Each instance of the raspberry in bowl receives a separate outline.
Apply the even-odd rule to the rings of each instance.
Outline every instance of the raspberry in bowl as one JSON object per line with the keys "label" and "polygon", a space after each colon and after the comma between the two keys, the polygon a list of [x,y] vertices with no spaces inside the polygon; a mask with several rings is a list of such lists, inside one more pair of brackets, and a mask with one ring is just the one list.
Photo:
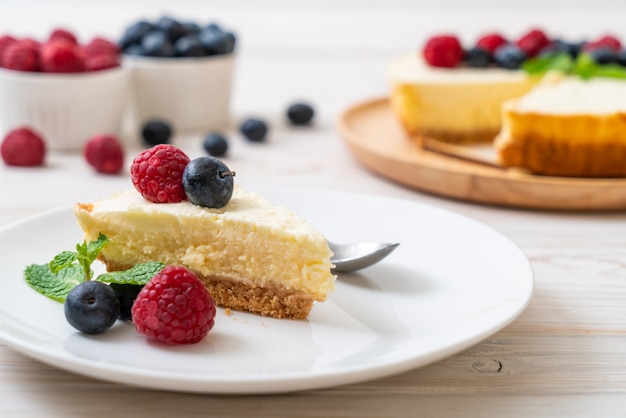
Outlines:
{"label": "raspberry in bowl", "polygon": [[44,41],[7,35],[0,37],[0,128],[4,133],[20,126],[28,126],[40,132],[46,139],[46,143],[51,150],[78,151],[82,149],[89,138],[98,133],[121,134],[122,119],[128,104],[130,72],[126,65],[122,65],[121,54],[116,44],[103,38],[95,38],[86,43],[80,43],[71,31],[56,28]]}
{"label": "raspberry in bowl", "polygon": [[125,59],[131,69],[133,88],[133,107],[136,126],[143,126],[148,120],[161,119],[170,121],[176,132],[194,132],[225,128],[229,124],[231,91],[232,86],[236,38],[234,34],[215,23],[203,24],[183,22],[171,17],[164,16],[155,21],[139,20],[126,27],[120,42]]}

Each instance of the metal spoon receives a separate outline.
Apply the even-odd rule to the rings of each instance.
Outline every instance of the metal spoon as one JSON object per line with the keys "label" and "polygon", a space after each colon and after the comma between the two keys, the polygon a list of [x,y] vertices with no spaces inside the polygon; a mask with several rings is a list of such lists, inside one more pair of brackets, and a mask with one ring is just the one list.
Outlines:
{"label": "metal spoon", "polygon": [[335,266],[333,270],[337,272],[345,272],[358,270],[372,265],[380,261],[393,251],[400,243],[370,243],[338,244],[329,242],[329,246],[334,254],[330,260]]}

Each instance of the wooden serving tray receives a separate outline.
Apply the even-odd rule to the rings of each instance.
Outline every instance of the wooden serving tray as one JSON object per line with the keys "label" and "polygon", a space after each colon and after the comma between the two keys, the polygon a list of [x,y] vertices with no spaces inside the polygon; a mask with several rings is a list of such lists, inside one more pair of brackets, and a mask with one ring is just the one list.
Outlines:
{"label": "wooden serving tray", "polygon": [[370,170],[388,179],[415,189],[439,195],[471,202],[522,208],[589,211],[596,210],[626,210],[626,178],[597,179],[593,178],[572,178],[539,176],[528,174],[515,170],[507,170],[497,166],[489,154],[457,155],[453,147],[434,150],[421,148],[411,141],[394,115],[386,97],[357,104],[344,111],[340,118],[339,125],[340,134],[357,160]]}

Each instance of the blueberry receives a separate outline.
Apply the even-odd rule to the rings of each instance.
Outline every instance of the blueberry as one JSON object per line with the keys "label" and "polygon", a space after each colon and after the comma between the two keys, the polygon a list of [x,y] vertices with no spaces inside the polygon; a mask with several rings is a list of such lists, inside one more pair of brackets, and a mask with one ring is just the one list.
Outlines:
{"label": "blueberry", "polygon": [[191,161],[185,168],[183,175],[183,186],[189,200],[196,205],[212,208],[220,208],[226,205],[232,197],[234,186],[234,173],[221,161],[216,158],[215,157],[199,157]]}
{"label": "blueberry", "polygon": [[588,52],[589,56],[591,57],[593,61],[600,65],[609,64],[613,64],[618,63],[618,57],[617,52],[610,48],[604,47],[598,47],[600,48],[595,48]]}
{"label": "blueberry", "polygon": [[67,320],[73,327],[82,332],[89,334],[96,334],[101,333],[110,328],[116,321],[120,313],[120,302],[117,298],[114,291],[105,283],[94,281],[87,281],[78,285],[68,293],[64,306],[65,316]]}
{"label": "blueberry", "polygon": [[140,44],[132,44],[125,48],[123,52],[126,54],[130,55],[145,56],[146,54],[145,50],[143,48]]}
{"label": "blueberry", "polygon": [[154,25],[149,22],[144,20],[140,20],[127,27],[122,36],[119,42],[120,47],[124,50],[133,44],[137,44],[141,42],[143,36],[154,29]]}
{"label": "blueberry", "polygon": [[227,48],[226,53],[230,53],[234,51],[236,43],[236,36],[231,32],[224,32],[224,35],[226,39],[227,43]]}
{"label": "blueberry", "polygon": [[226,138],[220,133],[212,132],[205,137],[203,142],[203,146],[206,152],[210,155],[215,157],[219,157],[225,155],[228,149],[228,142]]}
{"label": "blueberry", "polygon": [[314,116],[314,110],[312,106],[306,103],[294,103],[289,106],[287,110],[287,117],[293,124],[298,125],[304,125],[310,123]]}
{"label": "blueberry", "polygon": [[261,142],[265,140],[268,129],[266,123],[259,119],[253,118],[249,118],[242,123],[240,127],[240,132],[249,140],[255,142]]}
{"label": "blueberry", "polygon": [[220,25],[214,22],[212,22],[208,24],[203,28],[201,29],[208,31],[214,31],[223,32],[223,30]]}
{"label": "blueberry", "polygon": [[165,121],[154,119],[156,120],[151,120],[145,123],[142,129],[141,134],[146,144],[153,146],[156,145],[169,143],[173,131],[171,125]]}
{"label": "blueberry", "polygon": [[180,38],[186,35],[187,31],[184,25],[177,20],[171,17],[167,16],[162,16],[156,23],[156,27],[160,29],[166,34],[169,41],[173,43]]}
{"label": "blueberry", "polygon": [[142,285],[125,284],[111,283],[110,286],[114,292],[119,301],[120,305],[120,312],[117,319],[124,320],[132,320],[132,313],[131,315],[132,306],[139,292],[143,287]]}
{"label": "blueberry", "polygon": [[205,55],[205,50],[199,39],[196,35],[187,35],[180,38],[176,41],[174,46],[176,51],[176,55],[182,57],[196,57]]}
{"label": "blueberry", "polygon": [[576,58],[579,54],[585,42],[571,42],[560,39],[556,39],[551,45],[553,45],[555,49],[561,52],[567,52],[572,58]]}
{"label": "blueberry", "polygon": [[617,63],[623,66],[626,66],[626,49],[621,49],[621,50],[617,52]]}
{"label": "blueberry", "polygon": [[208,55],[214,55],[225,54],[232,51],[232,47],[231,43],[233,42],[229,36],[225,32],[216,30],[209,30],[205,28],[200,33],[198,36],[202,45],[205,49]]}
{"label": "blueberry", "polygon": [[166,33],[160,30],[153,30],[145,35],[142,39],[141,44],[142,47],[146,56],[161,57],[171,57],[175,55],[175,50]]}
{"label": "blueberry", "polygon": [[182,24],[185,29],[187,34],[198,34],[201,30],[200,26],[196,23],[194,22],[182,22]]}
{"label": "blueberry", "polygon": [[490,53],[486,49],[478,47],[473,47],[466,51],[465,60],[468,66],[478,68],[484,68],[488,66],[491,61],[491,57]]}
{"label": "blueberry", "polygon": [[508,69],[519,69],[522,63],[525,61],[526,57],[525,53],[517,46],[513,44],[506,44],[497,48],[494,54],[494,60],[500,67]]}

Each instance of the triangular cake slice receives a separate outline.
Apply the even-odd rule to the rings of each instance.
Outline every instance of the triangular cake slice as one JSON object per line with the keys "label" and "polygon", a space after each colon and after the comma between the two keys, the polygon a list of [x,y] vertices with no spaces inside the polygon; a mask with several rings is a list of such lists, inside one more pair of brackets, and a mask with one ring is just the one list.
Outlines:
{"label": "triangular cake slice", "polygon": [[236,188],[227,205],[219,209],[211,209],[195,205],[188,201],[168,204],[152,204],[134,190],[89,203],[78,203],[75,207],[75,215],[88,240],[95,239],[101,232],[110,239],[99,256],[109,271],[127,269],[138,263],[153,261],[185,266],[197,273],[220,306],[278,318],[302,319],[307,317],[315,301],[322,302],[333,289],[335,280],[330,259],[332,253],[324,236],[309,223],[293,212],[283,207],[273,205],[262,196]]}
{"label": "triangular cake slice", "polygon": [[594,78],[586,80],[575,76],[566,77],[553,74],[534,89],[525,95],[507,102],[503,105],[503,127],[495,142],[499,160],[503,166],[523,169],[536,174],[557,176],[598,177],[626,177],[626,81],[612,78]]}

